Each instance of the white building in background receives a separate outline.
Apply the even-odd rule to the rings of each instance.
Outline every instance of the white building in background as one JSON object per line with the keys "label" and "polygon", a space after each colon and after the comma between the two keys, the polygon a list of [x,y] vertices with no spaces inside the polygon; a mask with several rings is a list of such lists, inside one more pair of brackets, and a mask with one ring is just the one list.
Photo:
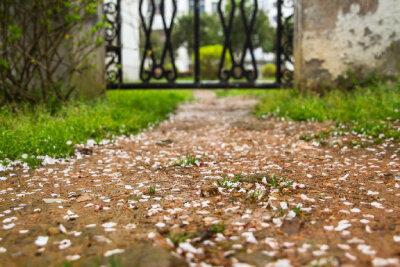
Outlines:
{"label": "white building in background", "polygon": [[[125,80],[135,81],[139,79],[140,65],[141,61],[140,48],[140,28],[139,5],[139,0],[122,0],[122,39],[123,47],[122,56],[123,74]],[[276,26],[277,12],[277,0],[258,0],[259,9],[267,13],[272,26]],[[188,70],[191,60],[185,48],[182,47],[178,49],[178,55],[175,62],[180,71]],[[210,14],[217,13],[219,0],[199,0],[199,4],[200,12]],[[194,10],[194,0],[176,0],[177,8],[177,17],[185,15]],[[161,14],[156,9],[156,14],[154,18],[153,27],[153,31],[162,31],[164,30]],[[168,26],[172,16],[173,6],[171,0],[164,0],[166,21]],[[261,49],[256,49],[255,54],[262,62],[267,61],[272,61],[271,55],[268,55],[262,52]],[[144,0],[143,9],[143,14],[150,14],[152,5],[148,5],[149,0]],[[162,0],[154,0],[158,2]],[[284,10],[285,13],[290,12]]]}
{"label": "white building in background", "polygon": [[121,29],[123,47],[122,52],[122,61],[123,77],[125,81],[135,81],[139,79],[140,67],[140,31],[139,8],[139,0],[122,0],[121,3],[122,31]]}

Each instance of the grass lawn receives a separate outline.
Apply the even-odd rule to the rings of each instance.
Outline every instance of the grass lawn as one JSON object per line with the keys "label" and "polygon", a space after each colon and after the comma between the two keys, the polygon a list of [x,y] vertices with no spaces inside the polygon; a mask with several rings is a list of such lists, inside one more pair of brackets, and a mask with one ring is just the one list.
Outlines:
{"label": "grass lawn", "polygon": [[296,90],[243,90],[219,91],[218,95],[222,97],[228,95],[251,94],[260,98],[260,102],[255,109],[255,114],[260,118],[267,114],[272,114],[278,117],[282,117],[296,121],[333,121],[337,122],[337,130],[353,131],[357,133],[376,138],[378,140],[391,138],[400,142],[400,79],[396,82],[389,83],[381,82],[376,82],[368,86],[358,87],[348,93],[340,90],[332,90],[321,97],[311,92],[306,93],[302,93]]}
{"label": "grass lawn", "polygon": [[84,143],[89,139],[97,141],[111,138],[115,135],[134,134],[147,127],[151,124],[155,124],[165,119],[169,113],[174,111],[178,103],[192,99],[191,91],[162,91],[145,90],[140,91],[109,91],[106,98],[88,102],[77,101],[65,106],[54,114],[51,114],[44,106],[33,108],[25,107],[13,112],[10,107],[0,107],[0,162],[5,166],[11,161],[20,160],[27,163],[32,167],[40,166],[42,156],[49,156],[53,158],[63,158],[74,154],[74,145]]}

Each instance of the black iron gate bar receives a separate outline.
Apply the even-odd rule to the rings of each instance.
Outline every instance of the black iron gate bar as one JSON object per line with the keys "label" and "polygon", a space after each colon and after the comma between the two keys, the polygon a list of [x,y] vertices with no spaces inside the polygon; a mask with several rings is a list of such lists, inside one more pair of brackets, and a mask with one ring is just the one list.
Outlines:
{"label": "black iron gate bar", "polygon": [[[254,6],[250,21],[246,18],[245,7],[246,0],[241,0],[239,6],[246,35],[245,42],[240,60],[236,61],[234,57],[230,39],[230,34],[237,4],[235,0],[230,0],[231,6],[228,22],[225,20],[222,9],[222,0],[218,4],[218,11],[224,34],[224,44],[219,67],[219,81],[200,81],[200,13],[199,0],[194,0],[194,82],[176,82],[178,76],[170,38],[176,14],[176,0],[172,0],[173,10],[171,21],[169,25],[166,24],[164,5],[165,0],[161,0],[158,5],[166,38],[160,62],[157,60],[152,52],[152,46],[150,38],[155,14],[157,6],[155,0],[148,0],[152,7],[148,23],[142,11],[144,0],[139,0],[139,12],[143,30],[145,34],[145,44],[140,67],[140,77],[142,82],[134,83],[123,83],[122,60],[121,24],[121,0],[108,0],[104,5],[104,13],[107,19],[106,40],[106,65],[107,89],[209,89],[232,88],[269,89],[284,87],[290,85],[290,75],[286,74],[291,71],[286,69],[286,61],[291,62],[291,49],[285,49],[284,46],[293,41],[286,33],[283,37],[283,32],[288,30],[287,26],[292,16],[282,17],[282,5],[294,5],[293,0],[277,0],[277,11],[276,64],[277,70],[275,82],[266,83],[256,82],[258,72],[251,39],[252,34],[258,9],[258,1],[254,0]],[[247,49],[250,53],[253,70],[245,70],[245,58]],[[230,69],[224,69],[225,55],[227,51],[231,54],[232,65]],[[172,70],[164,70],[164,63],[168,53],[172,66]],[[150,71],[145,68],[145,63],[149,56],[152,63]],[[165,78],[169,82],[150,82],[151,79],[159,80]],[[229,82],[230,79],[241,80],[246,78],[247,82]]]}

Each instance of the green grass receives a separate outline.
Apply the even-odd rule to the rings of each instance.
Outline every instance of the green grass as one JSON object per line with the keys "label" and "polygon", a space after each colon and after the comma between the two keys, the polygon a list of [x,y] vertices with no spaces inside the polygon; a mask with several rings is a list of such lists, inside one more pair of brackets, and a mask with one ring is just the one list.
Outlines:
{"label": "green grass", "polygon": [[154,195],[156,193],[156,189],[155,186],[150,186],[148,190],[148,194],[150,195]]}
{"label": "green grass", "polygon": [[226,177],[228,176],[223,176],[223,179],[221,180],[216,180],[216,183],[218,187],[229,188],[234,188],[238,182],[239,182],[241,178],[241,174],[237,174],[239,175],[236,175],[232,178]]}
{"label": "green grass", "polygon": [[288,188],[294,184],[294,181],[289,181],[284,177],[278,177],[275,175],[271,176],[273,177],[267,179],[267,184],[271,187],[273,187],[279,189],[279,191],[283,191],[283,189]]}
{"label": "green grass", "polygon": [[[398,128],[400,117],[400,79],[395,82],[386,82],[376,81],[367,86],[358,86],[351,91],[335,90],[328,91],[322,96],[309,92],[304,93],[297,90],[248,90],[242,91],[238,90],[224,91],[219,91],[218,96],[251,94],[260,98],[260,102],[255,109],[255,114],[260,118],[267,114],[271,114],[276,116],[298,121],[333,121],[337,123],[336,130],[347,131],[352,131],[379,139],[385,139],[392,138],[395,140],[400,140],[400,132]],[[303,136],[304,140],[312,137]]]}
{"label": "green grass", "polygon": [[199,159],[193,156],[189,153],[187,153],[186,158],[187,159],[178,158],[178,160],[174,162],[174,166],[179,166],[183,167],[192,166],[196,165],[196,163],[201,162],[201,159]]}
{"label": "green grass", "polygon": [[225,230],[226,226],[225,228],[225,225],[223,221],[221,224],[216,225],[212,225],[211,230],[215,233],[219,233],[223,234]]}
{"label": "green grass", "polygon": [[184,243],[186,240],[191,239],[195,237],[195,235],[194,233],[190,233],[184,232],[186,233],[169,233],[167,238],[176,246],[180,243]]}
{"label": "green grass", "polygon": [[134,134],[147,127],[151,124],[156,124],[166,118],[168,114],[174,111],[178,103],[192,98],[191,91],[164,91],[143,90],[139,91],[111,91],[107,93],[107,97],[93,101],[79,101],[73,102],[52,113],[42,105],[34,108],[26,107],[18,107],[17,111],[9,107],[0,107],[0,163],[7,164],[11,161],[20,160],[27,163],[32,167],[40,166],[41,160],[38,156],[49,156],[53,158],[63,158],[74,154],[74,145],[84,143],[89,139],[97,141],[114,137],[112,136]]}

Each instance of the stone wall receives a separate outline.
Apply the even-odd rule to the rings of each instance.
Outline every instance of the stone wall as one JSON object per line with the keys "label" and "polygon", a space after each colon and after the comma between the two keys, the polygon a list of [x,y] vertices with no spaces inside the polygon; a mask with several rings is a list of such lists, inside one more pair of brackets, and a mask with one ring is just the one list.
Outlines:
{"label": "stone wall", "polygon": [[400,0],[295,0],[296,4],[295,21],[295,81],[304,89],[317,89],[323,86],[335,86],[342,77],[346,78],[349,69],[359,78],[365,78],[376,70],[383,74],[396,75],[400,74]]}

